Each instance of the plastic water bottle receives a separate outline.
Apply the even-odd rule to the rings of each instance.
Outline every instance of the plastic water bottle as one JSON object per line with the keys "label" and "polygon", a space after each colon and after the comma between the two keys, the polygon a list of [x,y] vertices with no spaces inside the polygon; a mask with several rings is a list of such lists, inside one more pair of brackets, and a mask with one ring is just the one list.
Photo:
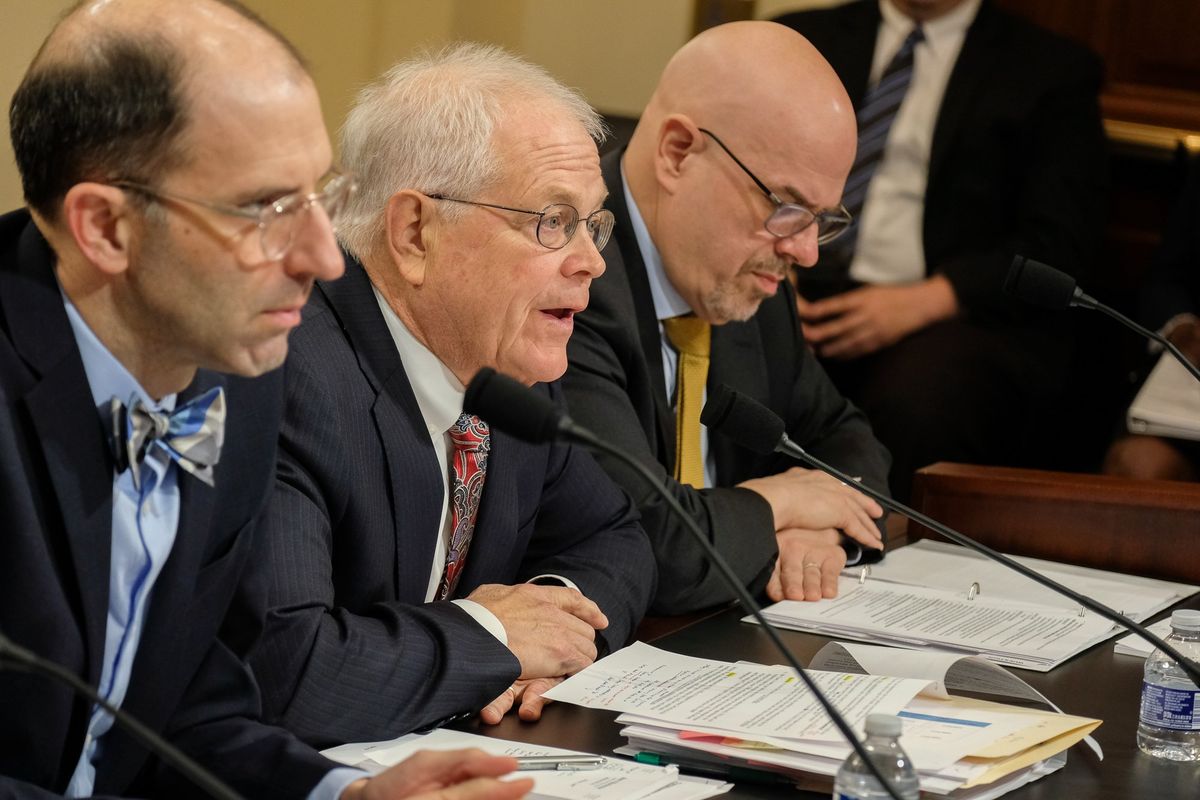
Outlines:
{"label": "plastic water bottle", "polygon": [[[863,744],[872,761],[900,793],[902,800],[919,800],[919,779],[911,761],[898,742],[902,727],[901,720],[893,715],[874,714],[867,717],[865,727],[867,737]],[[887,791],[874,776],[858,754],[852,751],[840,768],[835,779],[833,795],[834,800],[889,800],[890,796]]]}
{"label": "plastic water bottle", "polygon": [[[1138,747],[1148,755],[1176,761],[1200,761],[1200,691],[1174,661],[1157,649],[1146,658],[1137,739]],[[1200,610],[1176,610],[1171,617],[1172,633],[1164,639],[1193,663],[1200,664]]]}

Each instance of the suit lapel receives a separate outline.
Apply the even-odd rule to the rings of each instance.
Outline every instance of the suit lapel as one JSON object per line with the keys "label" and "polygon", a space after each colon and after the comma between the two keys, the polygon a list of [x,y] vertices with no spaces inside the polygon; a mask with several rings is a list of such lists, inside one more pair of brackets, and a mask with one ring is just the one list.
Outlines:
{"label": "suit lapel", "polygon": [[521,454],[530,452],[528,448],[500,431],[492,430],[486,477],[474,528],[464,567],[456,589],[451,599],[464,597],[481,584],[501,581],[512,582],[510,576],[516,574],[517,567],[525,552],[525,543],[514,541],[518,530],[518,483],[525,474],[518,460]]}
{"label": "suit lapel", "polygon": [[967,31],[959,56],[949,78],[934,130],[929,164],[927,185],[934,184],[959,127],[974,102],[981,96],[979,85],[983,77],[991,73],[1000,56],[997,45],[1001,33],[994,10],[986,1],[980,8],[975,19]]}
{"label": "suit lapel", "polygon": [[[712,328],[711,358],[707,384],[708,394],[710,398],[718,387],[726,385],[764,404],[769,405],[768,367],[764,346],[758,325],[752,320],[745,322],[734,322]],[[731,485],[739,482],[726,472],[745,458],[745,450],[730,438],[710,431],[709,446],[715,458],[718,485]]]}
{"label": "suit lapel", "polygon": [[336,282],[317,285],[341,324],[366,378],[377,395],[371,410],[387,463],[396,548],[396,593],[401,600],[415,602],[423,601],[431,570],[436,537],[424,532],[437,532],[442,512],[443,481],[431,440],[394,341],[381,313],[367,274],[358,262],[348,257],[346,274]]}
{"label": "suit lapel", "polygon": [[860,2],[851,6],[853,10],[843,15],[839,21],[842,30],[836,37],[837,45],[828,47],[823,53],[840,77],[856,109],[860,106],[867,90],[877,37],[881,19],[878,2]]}
{"label": "suit lapel", "polygon": [[606,204],[616,218],[612,241],[607,245],[603,254],[612,279],[623,278],[631,298],[636,318],[637,333],[654,388],[653,397],[659,439],[656,449],[667,457],[667,470],[674,469],[675,435],[675,419],[667,399],[670,395],[665,383],[661,351],[661,335],[644,261],[634,233],[624,193],[624,184],[620,170],[620,161],[624,153],[622,149],[606,155],[602,162],[603,175],[610,194]]}
{"label": "suit lapel", "polygon": [[[197,575],[213,542],[212,537],[213,514],[219,491],[234,488],[222,485],[222,465],[218,463],[215,474],[215,486],[211,487],[179,468],[175,469],[180,498],[180,507],[176,538],[162,572],[155,584],[154,601],[151,605],[144,638],[159,633],[162,622],[169,626],[171,621],[186,609],[195,593]],[[177,407],[216,386],[224,384],[224,379],[215,372],[199,371],[194,381],[177,399]],[[138,652],[153,651],[153,647],[140,647]]]}
{"label": "suit lapel", "polygon": [[113,465],[100,416],[94,402],[53,271],[55,256],[31,222],[21,236],[17,263],[28,266],[18,273],[4,273],[0,295],[15,347],[38,377],[22,401],[32,421],[62,519],[77,584],[87,652],[86,680],[94,685],[99,681],[103,658],[110,569]]}

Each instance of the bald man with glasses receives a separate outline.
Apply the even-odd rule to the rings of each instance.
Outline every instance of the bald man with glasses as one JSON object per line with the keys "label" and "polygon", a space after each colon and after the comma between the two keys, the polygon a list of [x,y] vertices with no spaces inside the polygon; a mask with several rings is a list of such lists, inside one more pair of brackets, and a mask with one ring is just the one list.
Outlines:
{"label": "bald man with glasses", "polygon": [[[884,491],[889,458],[862,415],[838,393],[803,342],[792,289],[784,278],[790,265],[813,266],[820,246],[837,238],[852,222],[839,200],[855,151],[855,114],[835,74],[809,42],[773,22],[740,22],[707,30],[683,47],[670,61],[626,149],[607,155],[602,164],[616,225],[614,237],[603,253],[607,266],[567,348],[570,362],[564,383],[573,419],[635,454],[659,475],[750,589],[777,599],[815,600],[836,595],[838,574],[846,564],[878,560],[883,545],[880,506],[852,488],[776,457],[761,457],[699,426],[699,413],[708,392],[724,383],[763,402],[786,421],[788,436],[816,455]],[[653,611],[680,614],[733,599],[686,530],[640,477],[618,461],[599,456],[602,467],[635,498],[656,555],[660,579]]]}
{"label": "bald man with glasses", "polygon": [[345,278],[318,283],[284,369],[288,398],[275,491],[257,553],[269,609],[260,644],[250,657],[269,717],[313,744],[385,739],[482,709],[485,722],[497,722],[513,707],[527,720],[538,718],[545,689],[625,643],[647,607],[654,585],[653,557],[631,503],[587,454],[571,446],[527,445],[463,412],[464,387],[482,366],[504,371],[561,403],[558,379],[566,368],[566,343],[604,265],[599,255],[613,230],[596,145],[604,126],[586,102],[533,65],[491,47],[463,44],[401,62],[361,94],[343,129],[342,158],[361,183],[339,222],[338,235],[348,254]]}

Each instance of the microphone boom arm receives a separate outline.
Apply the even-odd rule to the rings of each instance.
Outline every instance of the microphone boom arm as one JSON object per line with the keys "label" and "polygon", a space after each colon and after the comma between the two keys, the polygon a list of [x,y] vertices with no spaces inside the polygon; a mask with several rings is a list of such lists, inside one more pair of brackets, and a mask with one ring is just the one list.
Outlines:
{"label": "microphone boom arm", "polygon": [[13,669],[50,677],[65,684],[102,708],[140,744],[168,765],[175,769],[210,796],[219,800],[242,800],[241,796],[218,778],[128,713],[108,702],[86,683],[64,667],[46,659],[0,635],[0,669]]}
{"label": "microphone boom arm", "polygon": [[895,800],[900,800],[901,796],[897,788],[882,773],[841,715],[826,697],[782,640],[774,626],[768,623],[762,614],[761,608],[742,584],[724,558],[707,539],[696,523],[662,482],[647,466],[620,449],[601,440],[590,431],[575,424],[566,416],[559,420],[558,429],[560,435],[593,450],[604,452],[618,459],[635,470],[638,474],[658,491],[678,518],[684,521],[685,526],[736,594],[741,605],[755,618],[789,666],[797,673],[842,735],[868,767],[873,775]]}
{"label": "microphone boom arm", "polygon": [[1077,288],[1070,305],[1098,311],[1154,341],[1161,345],[1174,356],[1179,363],[1198,381],[1200,381],[1200,367],[1190,361],[1177,347],[1165,337],[1142,326],[1118,311],[1097,301]]}

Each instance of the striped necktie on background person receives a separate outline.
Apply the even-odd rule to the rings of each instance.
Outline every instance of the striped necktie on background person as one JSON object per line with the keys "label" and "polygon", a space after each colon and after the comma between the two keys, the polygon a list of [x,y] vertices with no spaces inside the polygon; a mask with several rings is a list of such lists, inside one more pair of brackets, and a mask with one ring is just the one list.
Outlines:
{"label": "striped necktie on background person", "polygon": [[836,261],[844,268],[848,268],[853,255],[859,228],[859,221],[869,184],[882,159],[890,130],[910,86],[913,73],[915,46],[925,39],[921,26],[916,26],[905,39],[900,48],[885,69],[877,84],[868,90],[857,113],[858,145],[855,162],[848,176],[843,194],[842,203],[854,219],[849,230],[829,246],[822,258]]}

